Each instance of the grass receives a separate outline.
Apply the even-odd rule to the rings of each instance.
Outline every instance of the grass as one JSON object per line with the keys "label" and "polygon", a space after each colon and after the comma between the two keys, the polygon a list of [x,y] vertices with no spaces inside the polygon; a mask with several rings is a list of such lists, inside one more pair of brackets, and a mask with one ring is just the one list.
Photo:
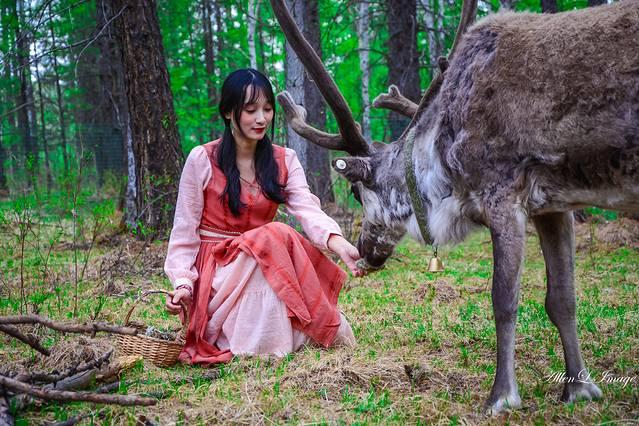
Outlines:
{"label": "grass", "polygon": [[[579,331],[584,358],[605,396],[601,402],[566,404],[558,402],[562,386],[547,379],[553,373],[563,371],[563,354],[557,333],[544,312],[545,272],[536,234],[529,234],[526,263],[522,278],[516,345],[516,370],[524,408],[497,418],[485,418],[480,410],[493,382],[496,342],[490,296],[492,249],[488,232],[479,232],[457,247],[439,250],[447,271],[436,275],[426,271],[430,251],[405,240],[381,272],[348,281],[340,297],[340,307],[348,316],[358,339],[358,347],[323,350],[311,346],[281,359],[240,358],[211,370],[180,365],[165,370],[141,363],[124,374],[119,392],[154,396],[161,399],[155,407],[131,408],[85,404],[40,404],[17,414],[18,424],[35,424],[47,421],[60,421],[80,414],[93,413],[85,422],[97,424],[134,424],[144,418],[163,424],[260,423],[364,424],[375,423],[501,424],[592,423],[628,422],[639,417],[639,270],[639,250],[631,247],[588,243],[589,229],[579,233],[576,271]],[[121,322],[133,298],[144,289],[170,286],[161,270],[166,243],[143,244],[121,236],[114,240],[99,239],[83,280],[79,284],[79,318]],[[30,310],[55,318],[69,318],[72,313],[74,252],[62,241],[55,241],[47,277],[42,275],[34,243],[25,253]],[[95,347],[107,348],[113,339],[107,335],[92,339],[35,329],[37,335],[58,354],[57,366],[70,362]],[[0,261],[3,275],[0,304],[0,316],[19,313],[19,251],[8,252]],[[0,336],[0,364],[5,368],[46,369],[56,363],[42,358],[24,345]],[[150,305],[137,308],[133,317],[159,327],[177,324],[174,318],[165,313],[160,297]],[[606,372],[636,379],[628,384],[602,381]],[[6,228],[1,241],[5,248],[15,244]]]}

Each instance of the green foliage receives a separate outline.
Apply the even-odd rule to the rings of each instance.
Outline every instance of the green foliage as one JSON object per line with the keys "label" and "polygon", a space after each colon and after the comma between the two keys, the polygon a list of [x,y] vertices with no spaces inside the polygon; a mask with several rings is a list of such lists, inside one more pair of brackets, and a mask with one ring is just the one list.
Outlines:
{"label": "green foliage", "polygon": [[[8,173],[8,186],[13,191],[29,178],[27,173],[31,168],[38,186],[45,187],[44,163],[48,163],[54,186],[63,187],[82,161],[82,151],[98,152],[94,146],[98,123],[86,124],[86,117],[92,114],[85,91],[94,84],[100,53],[98,41],[83,43],[99,30],[104,36],[113,29],[96,28],[96,14],[101,0],[82,1],[62,0],[29,5],[20,19],[11,3],[0,9],[0,50],[5,62],[14,67],[3,67],[3,77],[0,81],[0,159]],[[217,112],[217,98],[209,99],[210,88],[218,96],[221,82],[230,71],[249,65],[247,23],[256,18],[258,67],[270,77],[278,92],[285,89],[285,58],[284,39],[267,1],[260,1],[256,17],[248,17],[248,0],[212,1],[211,23],[213,29],[214,73],[207,71],[204,54],[205,36],[203,17],[203,0],[158,0],[157,9],[182,148],[186,154],[195,146],[220,135],[223,127]],[[358,61],[358,39],[355,27],[359,18],[356,3],[344,0],[318,0],[322,53],[325,64],[342,91],[357,120],[361,119],[364,103],[361,94],[362,71]],[[452,43],[460,12],[461,0],[444,3],[428,0],[417,3],[417,38],[422,89],[427,88],[433,74],[432,54],[445,54]],[[14,114],[8,113],[15,105],[15,97],[21,87],[18,75],[10,70],[17,68],[15,33],[22,28],[32,32],[36,57],[30,67],[35,98],[36,138],[41,147],[38,156],[25,156],[22,136]],[[388,31],[384,1],[370,2],[370,100],[387,89],[388,61],[387,53]],[[372,109],[371,114],[372,138],[389,142],[388,111]],[[443,28],[443,46],[429,46],[429,29],[425,27],[426,13],[436,12],[435,28],[439,33]],[[539,12],[539,0],[520,0],[515,2],[516,9]],[[587,0],[559,0],[559,10],[587,7]],[[277,116],[276,143],[284,144],[286,131],[282,114]],[[479,15],[500,10],[499,0],[480,3]],[[328,111],[327,131],[336,131],[336,122]],[[102,171],[91,176],[84,170],[85,179],[105,180]],[[44,157],[43,143],[48,145],[48,159]],[[96,157],[86,169],[92,169],[100,158]],[[61,98],[57,93],[55,81],[60,82]],[[160,125],[169,125],[166,117]],[[65,125],[60,122],[64,115]]]}
{"label": "green foliage", "polygon": [[589,207],[585,209],[586,213],[598,220],[608,221],[615,220],[620,216],[617,212],[603,209],[596,207]]}

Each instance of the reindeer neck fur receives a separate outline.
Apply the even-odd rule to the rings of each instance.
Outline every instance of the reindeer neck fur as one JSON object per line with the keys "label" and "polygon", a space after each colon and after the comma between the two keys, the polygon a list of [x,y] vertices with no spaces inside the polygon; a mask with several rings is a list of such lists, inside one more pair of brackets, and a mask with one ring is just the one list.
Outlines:
{"label": "reindeer neck fur", "polygon": [[[436,138],[439,132],[439,125],[434,125],[427,131],[422,131],[418,129],[413,152],[413,158],[417,180],[417,186],[427,210],[427,219],[430,236],[434,245],[441,245],[461,242],[475,226],[474,222],[464,214],[468,201],[459,197],[454,191],[450,176],[443,164],[435,143]],[[418,237],[421,235],[414,213],[409,220],[407,227],[409,234],[420,242],[424,240]]]}

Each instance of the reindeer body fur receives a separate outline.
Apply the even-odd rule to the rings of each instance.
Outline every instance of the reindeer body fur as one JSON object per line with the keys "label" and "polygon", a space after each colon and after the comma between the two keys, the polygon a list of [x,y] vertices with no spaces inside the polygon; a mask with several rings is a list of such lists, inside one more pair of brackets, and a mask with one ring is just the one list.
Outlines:
{"label": "reindeer body fur", "polygon": [[[639,0],[624,0],[616,4],[554,15],[502,13],[484,19],[467,31],[446,73],[439,93],[422,113],[417,123],[413,159],[419,192],[426,209],[431,242],[438,245],[458,242],[480,224],[491,230],[495,264],[492,294],[498,345],[496,379],[485,407],[493,414],[521,405],[514,373],[514,340],[520,273],[523,265],[526,219],[532,218],[539,233],[548,273],[547,313],[560,332],[564,346],[567,377],[578,377],[585,370],[576,333],[574,293],[574,239],[571,210],[590,205],[619,210],[639,211]],[[404,174],[404,140],[399,140],[362,160],[369,170],[366,181],[358,183],[366,217],[358,248],[371,264],[383,262],[406,230],[419,241],[423,241],[406,189]],[[562,399],[568,401],[600,398],[601,392],[593,382],[566,383]]]}
{"label": "reindeer body fur", "polygon": [[[595,383],[579,379],[587,376],[579,345],[575,318],[573,209],[591,205],[620,210],[639,212],[639,0],[622,0],[613,4],[558,14],[502,13],[485,18],[465,32],[444,73],[424,96],[413,117],[414,128],[392,144],[370,148],[361,135],[349,132],[356,127],[351,117],[342,113],[345,103],[325,97],[344,127],[340,144],[323,144],[330,149],[344,148],[354,156],[342,158],[336,170],[353,183],[362,202],[365,215],[358,243],[359,253],[370,266],[381,266],[407,231],[419,241],[440,244],[460,241],[477,226],[484,225],[491,231],[494,265],[491,295],[496,326],[497,356],[495,379],[485,407],[492,414],[521,406],[515,375],[515,331],[521,270],[523,266],[527,220],[531,218],[537,229],[547,270],[546,312],[561,336],[568,381],[564,386],[562,400],[595,399],[603,395]],[[420,234],[405,176],[406,135],[415,135],[411,156],[420,200],[426,213],[429,235]],[[318,58],[305,64],[316,81],[330,81],[329,73],[317,71]],[[459,37],[476,5],[464,0]],[[288,40],[302,37],[289,31],[294,25],[290,16],[285,27]],[[338,99],[335,85],[322,91]],[[297,53],[301,59],[313,56],[301,47]]]}
{"label": "reindeer body fur", "polygon": [[520,205],[530,216],[555,211],[565,211],[591,205],[620,210],[639,211],[639,1],[629,0],[612,5],[553,15],[503,13],[486,18],[471,28],[462,41],[458,54],[450,65],[438,99],[442,112],[438,117],[439,130],[434,143],[458,198],[469,207],[467,213],[475,220],[488,224],[483,209],[505,198]]}
{"label": "reindeer body fur", "polygon": [[[483,224],[492,231],[494,266],[492,295],[498,345],[495,381],[486,405],[487,411],[494,414],[521,405],[514,372],[514,340],[520,276],[525,248],[525,226],[528,217],[532,217],[539,234],[547,269],[546,311],[559,331],[564,347],[567,377],[582,377],[585,370],[576,331],[574,291],[574,238],[572,210],[589,205],[628,211],[639,211],[639,0],[628,0],[612,5],[553,15],[503,13],[489,17],[473,26],[463,38],[458,51],[446,72],[440,92],[422,115],[417,129],[418,139],[413,154],[421,194],[429,209],[430,234],[436,244],[459,241],[477,224]],[[600,398],[602,394],[595,383],[586,382],[566,383],[562,396],[565,401]]]}

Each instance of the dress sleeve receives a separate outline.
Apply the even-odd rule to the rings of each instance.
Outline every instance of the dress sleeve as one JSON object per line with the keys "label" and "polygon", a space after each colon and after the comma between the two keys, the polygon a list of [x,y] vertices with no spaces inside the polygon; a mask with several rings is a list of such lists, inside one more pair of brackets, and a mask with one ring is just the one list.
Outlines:
{"label": "dress sleeve", "polygon": [[180,181],[173,226],[168,246],[164,269],[174,288],[183,285],[192,286],[198,277],[198,273],[194,266],[200,245],[199,225],[201,221],[204,204],[204,190],[212,176],[211,166],[206,151],[201,145],[193,149],[189,155],[183,169]]}
{"label": "dress sleeve", "polygon": [[317,246],[327,250],[327,243],[331,234],[342,235],[340,227],[334,220],[321,210],[320,201],[311,191],[307,182],[304,171],[294,150],[286,148],[286,162],[288,169],[288,178],[285,190],[287,194],[287,199],[286,204],[288,212],[297,218],[308,237]]}

